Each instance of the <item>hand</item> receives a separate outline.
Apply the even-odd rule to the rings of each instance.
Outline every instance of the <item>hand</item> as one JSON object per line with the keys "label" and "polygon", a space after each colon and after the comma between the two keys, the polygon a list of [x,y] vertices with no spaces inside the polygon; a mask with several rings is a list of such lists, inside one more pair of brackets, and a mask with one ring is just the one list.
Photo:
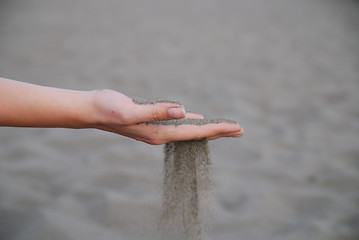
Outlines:
{"label": "hand", "polygon": [[130,98],[118,92],[111,90],[98,90],[89,92],[47,87],[0,78],[0,126],[19,127],[30,127],[83,128],[95,128],[119,134],[151,144],[163,144],[168,142],[189,140],[206,138],[210,140],[216,139],[222,137],[239,137],[243,135],[243,130],[237,123],[220,123],[200,125],[191,125],[185,124],[177,126],[172,125],[152,124],[148,124],[148,122],[157,122],[162,120],[179,119],[186,117],[194,119],[203,118],[200,114],[189,113],[185,116],[184,107],[177,103],[137,104]]}
{"label": "hand", "polygon": [[201,125],[182,125],[178,126],[168,125],[159,125],[147,124],[145,122],[185,118],[202,119],[203,115],[192,113],[184,114],[184,109],[181,105],[173,103],[139,104],[135,104],[132,99],[118,92],[111,90],[100,90],[93,92],[93,100],[95,111],[99,117],[97,122],[95,128],[115,133],[154,145],[160,145],[168,142],[190,140],[207,138],[211,140],[223,137],[239,137],[243,135],[243,130],[238,124],[228,123],[221,123]]}

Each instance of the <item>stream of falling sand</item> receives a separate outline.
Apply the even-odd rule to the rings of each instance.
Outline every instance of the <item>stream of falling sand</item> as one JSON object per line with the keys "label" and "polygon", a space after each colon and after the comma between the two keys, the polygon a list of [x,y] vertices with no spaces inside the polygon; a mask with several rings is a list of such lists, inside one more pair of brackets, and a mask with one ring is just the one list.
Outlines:
{"label": "stream of falling sand", "polygon": [[[180,240],[199,240],[203,239],[205,233],[207,220],[210,215],[212,188],[212,165],[209,154],[208,142],[206,138],[201,140],[181,141],[166,143],[165,149],[163,188],[162,212],[159,224],[159,230],[163,239]],[[172,125],[177,126],[187,124],[197,125],[214,124],[223,122],[232,123],[236,123],[235,121],[226,119],[213,119],[209,120],[201,119],[181,119],[176,120],[149,122],[146,124],[161,125]],[[174,101],[163,100],[154,102],[139,98],[133,98],[135,104],[154,104],[158,102],[172,102]]]}
{"label": "stream of falling sand", "polygon": [[164,176],[163,187],[163,199],[162,206],[161,225],[164,229],[167,236],[170,234],[179,239],[202,239],[204,231],[204,219],[209,215],[212,184],[211,166],[211,162],[208,155],[208,145],[206,139],[198,140],[167,143],[165,147]]}

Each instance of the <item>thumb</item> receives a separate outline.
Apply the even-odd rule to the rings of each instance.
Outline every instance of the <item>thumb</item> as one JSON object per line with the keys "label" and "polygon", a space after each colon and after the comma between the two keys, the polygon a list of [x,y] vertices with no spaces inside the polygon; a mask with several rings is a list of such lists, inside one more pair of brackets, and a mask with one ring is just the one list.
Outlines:
{"label": "thumb", "polygon": [[158,102],[159,103],[149,104],[135,104],[135,106],[132,112],[133,119],[136,123],[145,122],[158,121],[184,118],[186,114],[185,111],[184,107],[181,105],[176,103]]}

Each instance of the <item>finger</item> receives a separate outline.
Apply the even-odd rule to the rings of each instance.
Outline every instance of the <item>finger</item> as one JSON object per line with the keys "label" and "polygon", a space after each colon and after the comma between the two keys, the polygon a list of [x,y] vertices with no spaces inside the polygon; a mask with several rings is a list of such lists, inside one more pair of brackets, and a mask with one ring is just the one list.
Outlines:
{"label": "finger", "polygon": [[143,123],[132,125],[111,128],[103,129],[104,130],[112,132],[119,134],[154,145],[158,145],[170,142],[179,141],[193,140],[197,140],[205,138],[212,140],[217,138],[231,136],[240,135],[241,128],[238,124],[221,122],[222,123],[214,123],[202,125],[192,125],[188,124],[180,125],[159,125],[155,124]]}
{"label": "finger", "polygon": [[244,133],[243,130],[243,128],[241,128],[241,130],[237,132],[230,133],[226,133],[213,136],[207,138],[207,140],[215,140],[219,138],[226,137],[230,137],[235,138],[242,137]]}
{"label": "finger", "polygon": [[176,119],[180,119],[185,117],[185,110],[183,106],[175,103],[157,103],[155,104],[142,104],[144,105],[135,104],[131,110],[131,118],[132,122],[129,124],[136,123],[156,121],[169,120]]}
{"label": "finger", "polygon": [[200,114],[193,112],[186,112],[186,117],[184,118],[189,119],[204,119],[204,116]]}
{"label": "finger", "polygon": [[226,136],[226,134],[233,134],[238,132],[242,129],[238,124],[226,123],[215,123],[217,124],[195,125],[189,125],[171,126],[167,126],[162,136],[158,135],[158,137],[163,138],[167,142],[178,141],[193,140],[197,140],[205,138],[209,138],[210,139],[215,136],[218,138],[222,136]]}

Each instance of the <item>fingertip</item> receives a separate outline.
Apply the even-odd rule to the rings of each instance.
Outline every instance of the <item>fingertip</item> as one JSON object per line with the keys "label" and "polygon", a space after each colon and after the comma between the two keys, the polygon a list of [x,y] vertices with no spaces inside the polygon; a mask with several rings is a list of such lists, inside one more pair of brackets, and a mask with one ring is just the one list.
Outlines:
{"label": "fingertip", "polygon": [[173,107],[168,109],[168,115],[170,119],[180,119],[185,117],[186,115],[186,114],[185,110],[183,106],[179,107]]}
{"label": "fingertip", "polygon": [[231,134],[230,137],[236,137],[234,138],[238,137],[242,137],[244,135],[244,131],[242,127],[238,132]]}

